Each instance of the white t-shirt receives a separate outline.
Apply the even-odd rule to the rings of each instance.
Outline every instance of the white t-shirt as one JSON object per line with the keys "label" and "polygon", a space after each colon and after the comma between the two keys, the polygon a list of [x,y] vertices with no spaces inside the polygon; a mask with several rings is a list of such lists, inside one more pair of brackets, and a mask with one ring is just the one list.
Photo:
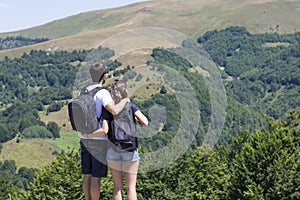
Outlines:
{"label": "white t-shirt", "polygon": [[[100,89],[102,90],[98,91],[94,97],[95,107],[96,107],[96,111],[98,118],[100,118],[102,113],[102,108],[106,106],[107,104],[112,103],[113,103],[113,100],[108,90],[104,89]],[[107,136],[105,135],[106,136],[91,137],[87,139],[107,140]],[[98,84],[94,84],[87,87],[87,90],[90,91],[94,89],[96,87],[102,87]],[[102,121],[99,122],[99,127],[102,127]],[[85,137],[80,136],[83,138]]]}

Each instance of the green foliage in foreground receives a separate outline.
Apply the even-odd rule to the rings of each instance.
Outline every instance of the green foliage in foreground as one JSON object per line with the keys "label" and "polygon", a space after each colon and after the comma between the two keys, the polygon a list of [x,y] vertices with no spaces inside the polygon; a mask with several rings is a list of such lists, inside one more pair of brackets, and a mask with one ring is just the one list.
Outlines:
{"label": "green foliage in foreground", "polygon": [[[286,199],[291,200],[300,198],[299,188],[300,176],[299,172],[300,164],[299,159],[300,151],[299,147],[300,137],[300,115],[294,111],[291,111],[286,119],[281,119],[277,120],[271,119],[268,120],[268,129],[264,130],[258,130],[252,134],[246,131],[241,132],[238,136],[233,139],[233,142],[228,149],[223,146],[220,146],[214,149],[204,145],[199,147],[195,150],[189,150],[174,163],[163,169],[153,172],[138,174],[137,189],[139,199],[192,199],[194,200],[207,199]],[[11,196],[15,199],[83,199],[83,193],[81,187],[81,179],[79,155],[77,151],[72,150],[70,152],[59,154],[53,163],[36,173],[34,181],[26,192],[22,191],[18,194],[10,182],[2,178],[1,181],[0,191],[1,199],[6,199]],[[103,199],[111,199],[112,191],[112,182],[110,176],[102,181],[102,191],[101,195]]]}
{"label": "green foliage in foreground", "polygon": [[30,187],[28,193],[28,199],[54,199],[52,200],[61,199],[71,199],[69,200],[78,199],[82,199],[83,195],[81,191],[81,167],[79,163],[79,152],[72,151],[65,154],[59,154],[56,159],[50,166],[44,168],[37,173],[33,183]]}
{"label": "green foliage in foreground", "polygon": [[231,165],[229,171],[231,175],[230,182],[230,187],[231,189],[229,193],[231,199],[299,199],[300,196],[299,189],[300,176],[299,171],[300,164],[299,159],[300,151],[299,147],[300,131],[300,117],[295,112],[291,112],[287,120],[286,121],[280,120],[274,121],[269,119],[269,130],[258,131],[253,134],[246,132],[241,133],[239,137],[235,139],[228,154]]}

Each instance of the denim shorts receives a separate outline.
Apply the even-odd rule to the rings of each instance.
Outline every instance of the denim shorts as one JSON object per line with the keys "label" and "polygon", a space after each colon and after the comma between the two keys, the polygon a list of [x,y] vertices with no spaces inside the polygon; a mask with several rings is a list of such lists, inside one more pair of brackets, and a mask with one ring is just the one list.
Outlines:
{"label": "denim shorts", "polygon": [[136,161],[140,159],[138,152],[138,149],[135,150],[131,152],[125,152],[120,153],[113,150],[114,149],[110,147],[107,151],[106,159],[108,160],[117,161],[122,161],[126,162],[131,161]]}

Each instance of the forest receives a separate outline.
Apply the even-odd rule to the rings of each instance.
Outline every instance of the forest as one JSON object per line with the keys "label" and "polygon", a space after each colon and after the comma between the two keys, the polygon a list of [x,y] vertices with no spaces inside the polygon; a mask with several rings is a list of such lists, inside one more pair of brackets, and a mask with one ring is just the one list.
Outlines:
{"label": "forest", "polygon": [[37,38],[33,39],[29,38],[26,38],[22,36],[18,36],[14,37],[9,36],[5,38],[0,38],[0,50],[4,50],[9,49],[16,48],[20,47],[34,44],[39,43],[45,42],[49,40],[48,38]]}
{"label": "forest", "polygon": [[[299,157],[300,115],[292,110],[285,120],[268,118],[266,129],[262,129],[252,133],[247,131],[240,132],[239,136],[232,138],[232,143],[227,147],[221,145],[214,149],[206,145],[199,146],[195,149],[188,149],[178,160],[167,167],[150,173],[139,173],[137,183],[138,199],[198,199],[247,199],[251,200],[266,199],[296,200],[300,198],[299,187],[300,176],[299,171]],[[80,155],[76,148],[68,152],[58,154],[55,160],[48,166],[36,171],[34,175],[29,171],[23,168],[18,170],[18,177],[34,180],[27,185],[26,190],[17,190],[16,186],[12,186],[12,182],[4,176],[0,179],[1,186],[0,197],[6,200],[9,196],[13,199],[65,199],[70,200],[83,199],[81,184],[82,180],[81,174]],[[112,179],[110,175],[101,182],[101,199],[111,199],[113,187]],[[9,169],[8,163],[0,164],[1,169],[14,173],[15,167],[12,162]]]}
{"label": "forest", "polygon": [[[174,53],[162,48],[153,49],[148,65],[156,66],[155,70],[159,71],[161,66],[168,66],[176,70],[188,80],[195,91],[201,115],[198,132],[193,143],[177,161],[166,168],[149,173],[139,173],[137,186],[140,199],[296,199],[300,198],[299,187],[299,158],[300,64],[300,33],[286,34],[271,33],[259,34],[251,34],[243,27],[229,27],[222,30],[216,30],[207,32],[196,40],[209,54],[214,62],[218,64],[226,90],[226,117],[222,133],[215,148],[203,145],[203,139],[209,125],[211,114],[209,92],[201,74],[189,70],[194,66]],[[59,137],[59,128],[55,122],[44,123],[40,119],[38,112],[47,108],[47,112],[56,112],[71,99],[75,75],[85,58],[92,50],[47,52],[47,51],[33,51],[15,59],[6,58],[0,62],[0,144],[8,141],[17,136],[21,138],[48,137]],[[14,161],[8,160],[0,163],[1,183],[0,197],[7,198],[10,194],[16,199],[82,199],[79,156],[78,149],[72,151],[59,154],[50,166],[40,169],[17,168]],[[154,151],[169,144],[179,128],[180,114],[178,110],[178,99],[162,85],[159,93],[152,94],[151,98],[141,101],[133,96],[132,100],[147,114],[147,110],[154,105],[160,105],[166,108],[168,117],[161,131],[153,137],[141,140],[142,151]],[[135,78],[134,67],[128,66],[121,71],[116,69],[123,63],[109,60],[115,53],[107,48],[98,47],[112,74],[116,76],[132,71],[130,78]],[[103,193],[108,200],[111,196],[112,184],[110,176],[103,184]]]}

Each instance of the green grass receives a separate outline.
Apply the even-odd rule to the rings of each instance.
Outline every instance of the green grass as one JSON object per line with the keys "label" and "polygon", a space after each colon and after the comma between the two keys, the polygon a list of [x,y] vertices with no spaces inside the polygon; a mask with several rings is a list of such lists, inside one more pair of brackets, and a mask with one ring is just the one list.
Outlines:
{"label": "green grass", "polygon": [[78,133],[74,132],[72,133],[61,133],[61,137],[56,139],[22,139],[17,144],[16,139],[12,140],[3,144],[3,148],[0,155],[0,161],[3,162],[6,160],[15,160],[17,168],[19,168],[23,166],[29,168],[41,168],[48,165],[54,160],[56,156],[54,152],[68,151],[72,149],[79,149],[79,138]]}
{"label": "green grass", "polygon": [[60,134],[60,138],[58,138],[54,140],[50,140],[49,143],[59,149],[64,151],[68,151],[74,148],[74,149],[78,149],[80,148],[79,144],[79,140],[80,140],[79,136],[77,132],[74,132],[70,133],[62,133]]}
{"label": "green grass", "polygon": [[1,163],[5,160],[14,160],[16,164],[17,168],[19,168],[23,166],[29,168],[40,168],[46,166],[52,162],[55,157],[53,154],[54,151],[59,151],[59,149],[58,149],[49,143],[49,139],[22,139],[17,143],[15,139],[12,140],[3,144],[3,149],[1,150],[0,159]]}

